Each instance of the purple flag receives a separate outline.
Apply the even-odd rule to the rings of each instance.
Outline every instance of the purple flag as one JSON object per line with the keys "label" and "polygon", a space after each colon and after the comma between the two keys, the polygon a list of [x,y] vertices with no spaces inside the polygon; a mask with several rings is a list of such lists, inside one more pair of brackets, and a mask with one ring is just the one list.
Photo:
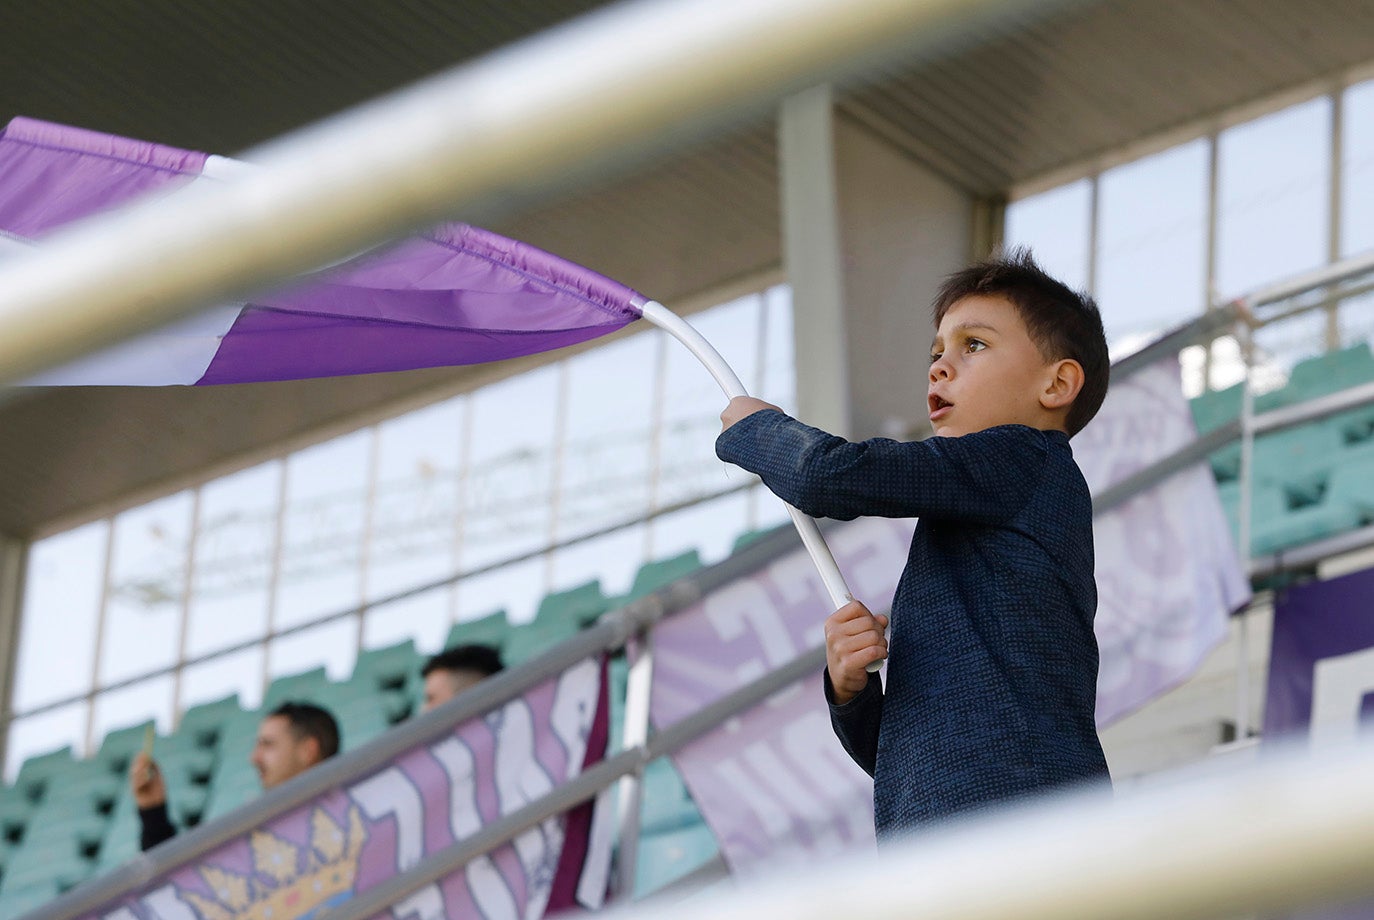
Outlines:
{"label": "purple flag", "polygon": [[[621,284],[533,247],[466,224],[445,224],[431,232],[323,271],[285,290],[220,308],[32,379],[31,384],[141,385],[212,384],[295,379],[472,364],[537,353],[585,341],[614,331],[639,318],[645,298]],[[244,166],[218,157],[17,117],[0,134],[0,254],[31,244],[56,227],[149,194],[169,194],[190,181],[215,181]]]}

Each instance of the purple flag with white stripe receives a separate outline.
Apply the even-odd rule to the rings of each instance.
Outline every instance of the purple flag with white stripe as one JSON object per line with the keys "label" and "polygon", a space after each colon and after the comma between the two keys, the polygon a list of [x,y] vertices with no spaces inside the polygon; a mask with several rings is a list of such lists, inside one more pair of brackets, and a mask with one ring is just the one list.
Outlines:
{"label": "purple flag with white stripe", "polygon": [[[610,333],[639,318],[645,298],[617,282],[528,245],[469,225],[453,223],[320,272],[286,289],[207,312],[26,381],[35,385],[128,385],[215,384],[295,379],[473,364],[547,351]],[[187,182],[219,180],[243,165],[219,157],[18,117],[0,133],[0,254],[32,244],[54,228],[146,195],[172,193]]]}

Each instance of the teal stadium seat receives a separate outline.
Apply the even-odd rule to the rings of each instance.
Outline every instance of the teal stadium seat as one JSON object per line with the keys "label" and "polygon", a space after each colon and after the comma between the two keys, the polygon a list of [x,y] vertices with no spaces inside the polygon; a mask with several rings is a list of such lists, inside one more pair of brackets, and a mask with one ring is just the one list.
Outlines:
{"label": "teal stadium seat", "polygon": [[197,746],[213,748],[218,742],[222,725],[229,719],[237,715],[242,711],[236,693],[218,700],[197,705],[184,712],[178,724],[176,732],[179,737],[190,737]]}
{"label": "teal stadium seat", "polygon": [[263,710],[269,711],[285,702],[310,702],[319,704],[326,693],[330,682],[323,666],[305,672],[278,677],[271,682],[264,697]]}
{"label": "teal stadium seat", "polygon": [[484,644],[499,648],[503,646],[512,627],[503,609],[477,619],[461,621],[452,625],[443,647],[448,648],[469,644]]}
{"label": "teal stadium seat", "polygon": [[642,897],[673,883],[715,859],[719,852],[719,847],[710,829],[703,823],[696,823],[672,831],[648,834],[641,837],[636,865],[636,897]]}
{"label": "teal stadium seat", "polygon": [[340,689],[345,700],[357,695],[376,695],[382,700],[387,720],[393,724],[408,716],[412,710],[412,699],[417,694],[423,660],[415,648],[413,639],[382,648],[361,651],[355,664],[351,679]]}
{"label": "teal stadium seat", "polygon": [[613,601],[602,593],[599,580],[593,580],[573,588],[547,595],[540,601],[533,623],[543,626],[563,627],[570,623],[577,629],[592,624],[611,607]]}
{"label": "teal stadium seat", "polygon": [[783,528],[793,526],[790,524],[781,524],[773,527],[753,530],[740,534],[732,543],[732,552],[736,552],[753,543],[778,531]]}
{"label": "teal stadium seat", "polygon": [[640,567],[629,592],[623,600],[628,603],[648,595],[701,568],[700,554],[695,550],[691,550],[663,560],[646,563]]}

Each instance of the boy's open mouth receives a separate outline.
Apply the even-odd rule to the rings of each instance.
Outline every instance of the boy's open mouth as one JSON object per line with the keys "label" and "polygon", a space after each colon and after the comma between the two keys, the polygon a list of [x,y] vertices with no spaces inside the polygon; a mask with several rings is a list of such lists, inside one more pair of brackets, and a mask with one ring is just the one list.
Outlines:
{"label": "boy's open mouth", "polygon": [[951,408],[953,404],[937,394],[929,394],[928,401],[930,417],[934,418],[938,415],[943,414],[944,410]]}

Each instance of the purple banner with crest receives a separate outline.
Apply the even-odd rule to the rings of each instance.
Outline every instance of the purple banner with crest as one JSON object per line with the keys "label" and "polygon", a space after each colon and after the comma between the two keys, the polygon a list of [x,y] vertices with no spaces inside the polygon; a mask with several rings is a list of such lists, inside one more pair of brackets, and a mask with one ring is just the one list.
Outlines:
{"label": "purple banner with crest", "polygon": [[[604,664],[587,660],[489,713],[458,726],[450,735],[407,751],[367,777],[332,790],[197,859],[155,878],[136,892],[86,915],[89,920],[254,920],[318,917],[500,818],[526,806],[572,778],[605,755],[608,722]],[[591,844],[589,803],[522,833],[511,843],[473,861],[437,883],[426,886],[379,916],[408,920],[439,918],[537,918],[577,906],[582,877],[602,881],[591,899],[596,904],[603,893],[609,847]]]}

